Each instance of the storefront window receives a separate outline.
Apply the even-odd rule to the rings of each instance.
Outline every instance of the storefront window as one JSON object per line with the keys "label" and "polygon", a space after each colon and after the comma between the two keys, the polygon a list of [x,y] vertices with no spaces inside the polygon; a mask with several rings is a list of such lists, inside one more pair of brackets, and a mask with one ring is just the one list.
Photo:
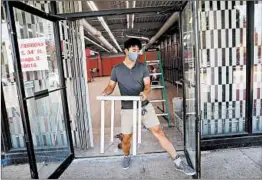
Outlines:
{"label": "storefront window", "polygon": [[236,134],[245,132],[245,119],[246,89],[246,7],[246,1],[200,1],[199,12],[199,19],[201,46],[200,51],[200,66],[201,76],[200,78],[201,86],[202,135],[225,135]]}
{"label": "storefront window", "polygon": [[253,131],[257,132],[258,131],[262,132],[262,18],[261,20],[262,14],[262,2],[258,1],[255,5],[254,22],[255,22],[254,29],[254,54],[253,81]]}
{"label": "storefront window", "polygon": [[[5,14],[6,10],[2,5],[2,12],[3,14],[1,18],[2,23],[1,26],[2,33],[1,36],[2,39],[1,44],[2,48],[1,55],[1,88],[2,92],[1,101],[1,125],[2,131],[1,142],[3,142],[1,149],[1,174],[3,179],[11,179],[9,178],[18,179],[16,178],[29,179],[30,177],[30,171],[28,163],[28,158],[26,153],[19,153],[19,149],[24,152],[25,145],[24,138],[24,134],[19,103],[18,96],[16,81],[14,74],[13,67],[9,61],[13,58],[9,56],[7,52],[7,45],[10,44],[9,33],[7,26],[7,20]],[[7,155],[9,151],[16,151],[17,155],[13,156],[9,156]],[[16,27],[18,28],[18,23],[16,23]]]}
{"label": "storefront window", "polygon": [[[4,98],[7,115],[6,120],[8,121],[10,134],[11,142],[11,148],[23,148],[25,147],[24,140],[24,132],[23,132],[21,116],[18,99],[16,80],[14,76],[14,70],[12,62],[12,56],[7,52],[12,50],[11,49],[9,38],[9,32],[7,26],[7,21],[3,15],[2,24],[2,42],[1,47],[2,45],[1,60],[1,83],[4,97],[3,95],[3,100]],[[18,23],[16,23],[16,27],[18,27]],[[5,10],[3,7],[3,11],[5,12]]]}
{"label": "storefront window", "polygon": [[[20,57],[20,62],[25,93],[31,131],[33,142],[37,164],[38,173],[41,178],[46,178],[67,158],[70,153],[69,147],[68,136],[65,126],[65,119],[63,111],[62,97],[59,73],[58,72],[57,47],[55,46],[53,22],[44,19],[32,14],[13,7],[14,13],[14,19],[16,26],[16,32]],[[26,148],[24,141],[24,135],[21,116],[16,84],[14,64],[13,53],[10,39],[9,38],[9,31],[7,28],[6,21],[4,19],[2,29],[3,33],[2,54],[3,59],[1,63],[2,73],[2,82],[4,98],[7,114],[5,121],[8,121],[10,134],[11,138],[11,150],[14,148]],[[26,151],[16,151],[22,157],[16,158],[10,156],[7,160],[9,165],[20,163],[22,167],[28,161]],[[40,9],[46,8],[47,13],[50,3],[32,3]],[[9,166],[2,169],[3,174],[7,177],[11,174],[8,172]],[[30,178],[30,172],[28,171],[23,178]]]}
{"label": "storefront window", "polygon": [[[60,76],[58,70],[57,47],[55,44],[54,23],[25,11],[28,9],[21,10],[14,7],[14,19],[16,26],[16,32],[20,56],[20,61],[25,92],[28,113],[37,164],[38,173],[40,178],[46,178],[67,158],[70,153],[68,135],[65,125],[68,120],[64,113],[62,88],[67,88],[68,103],[70,116],[72,122],[73,140],[76,147],[86,148],[89,144],[87,125],[89,117],[87,113],[88,109],[86,101],[86,82],[83,59],[85,59],[82,41],[84,33],[83,27],[80,27],[80,21],[63,21],[59,23],[62,54],[62,63],[63,63],[66,87],[62,87],[60,83]],[[10,132],[11,140],[11,151],[16,147],[16,152],[21,153],[21,157],[15,156],[15,158],[8,159],[10,165],[19,163],[23,166],[29,167],[26,163],[29,161],[25,150],[24,135],[16,85],[15,72],[12,54],[12,48],[10,40],[5,17],[2,18],[2,50],[1,54],[2,58],[1,66],[2,70],[2,83],[4,98],[7,114],[5,120],[8,124],[7,131]],[[81,2],[57,2],[58,13],[66,13],[82,11]],[[42,1],[31,1],[26,3],[47,13],[51,12],[51,6],[50,2]],[[14,166],[9,166],[2,169],[5,178],[10,177],[10,169]],[[22,178],[30,178],[30,171],[28,170]],[[2,13],[5,14],[4,7]]]}
{"label": "storefront window", "polygon": [[[55,169],[50,167],[58,167],[59,164],[67,158],[70,153],[69,146],[65,125],[66,120],[63,112],[62,95],[61,91],[60,76],[58,71],[57,48],[55,44],[53,22],[47,20],[24,11],[14,8],[14,13],[19,25],[19,29],[16,30],[22,32],[18,37],[18,41],[20,56],[20,62],[23,74],[23,81],[27,100],[26,100],[30,124],[34,147],[36,154],[37,167],[39,171],[39,177],[43,178],[47,178],[50,173]],[[47,149],[42,153],[38,153],[39,147]],[[49,93],[41,96],[36,96],[42,93],[47,92]],[[20,17],[25,17],[21,19]]]}

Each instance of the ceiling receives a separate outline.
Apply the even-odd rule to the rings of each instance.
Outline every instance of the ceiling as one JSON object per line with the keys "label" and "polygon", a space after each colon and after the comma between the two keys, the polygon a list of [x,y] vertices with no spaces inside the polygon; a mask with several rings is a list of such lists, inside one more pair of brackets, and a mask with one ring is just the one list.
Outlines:
{"label": "ceiling", "polygon": [[[135,7],[138,8],[144,7],[145,8],[164,6],[168,9],[164,12],[154,13],[150,13],[134,14],[134,27],[131,29],[132,15],[130,15],[130,28],[127,27],[127,15],[123,15],[105,16],[104,19],[122,50],[123,48],[123,43],[129,38],[125,35],[137,36],[141,37],[141,36],[149,38],[149,39],[156,34],[161,27],[166,21],[172,13],[178,9],[182,9],[186,1],[170,0],[160,0],[156,1],[152,0],[136,0],[136,4]],[[94,2],[98,9],[99,10],[113,9],[126,8],[126,1],[122,0],[116,1],[105,0],[103,1],[99,0]],[[112,45],[119,51],[116,45],[110,37],[108,33],[104,28],[98,18],[86,18],[87,22],[99,30],[102,34],[109,42]],[[86,41],[86,45],[94,50],[102,52],[103,50],[97,46],[90,42]],[[87,1],[82,1],[83,11],[92,11],[89,6]],[[85,35],[96,42],[99,42],[86,32],[85,31]],[[133,0],[131,1],[129,0],[129,8],[133,8]],[[147,43],[147,41],[141,39],[142,43]],[[171,29],[175,29],[172,26]]]}

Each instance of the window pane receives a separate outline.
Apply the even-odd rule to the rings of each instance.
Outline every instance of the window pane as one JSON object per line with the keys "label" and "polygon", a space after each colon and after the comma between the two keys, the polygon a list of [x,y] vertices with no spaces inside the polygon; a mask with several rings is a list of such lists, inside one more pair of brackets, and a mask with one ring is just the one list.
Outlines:
{"label": "window pane", "polygon": [[185,142],[186,146],[185,148],[187,151],[194,168],[196,168],[196,125],[195,98],[196,100],[195,93],[195,71],[196,73],[195,65],[194,63],[196,59],[195,53],[195,45],[193,29],[193,25],[192,18],[193,20],[192,7],[192,2],[188,2],[182,13],[182,24],[183,24],[182,28],[183,36],[182,34],[183,42],[183,46],[182,44],[183,50],[184,70],[184,74],[185,88],[184,86],[185,94],[186,108],[184,113],[187,115],[185,115],[185,119],[184,121],[186,130],[185,133]]}
{"label": "window pane", "polygon": [[201,75],[200,79],[201,85],[201,91],[202,131],[202,135],[225,135],[236,134],[245,132],[245,128],[246,80],[246,1],[200,1],[199,12],[199,19],[201,43],[200,56],[200,67]]}
{"label": "window pane", "polygon": [[[17,26],[17,33],[21,64],[23,75],[23,81],[25,88],[26,97],[33,96],[37,92],[44,90],[52,90],[60,88],[57,65],[56,48],[54,39],[53,22],[44,19],[18,9],[14,8],[14,13]],[[40,99],[34,98],[27,99],[27,106],[31,131],[35,153],[38,173],[40,178],[48,178],[68,156],[71,153],[69,148],[68,135],[65,126],[65,120],[63,110],[61,91],[57,90]],[[8,73],[14,73],[12,61],[10,41],[7,39],[5,42],[5,48],[6,58],[9,66]],[[11,93],[17,90],[11,86],[7,86],[6,95],[6,101],[12,101],[8,104],[18,103],[15,105],[19,108],[19,103],[13,97]],[[11,136],[13,137],[12,133],[22,129],[22,126],[14,125],[14,128],[10,127],[11,131]],[[23,145],[21,141],[19,143],[13,139],[13,142],[17,142],[15,145],[20,147]],[[13,114],[17,115],[12,110]]]}
{"label": "window pane", "polygon": [[[1,97],[3,101],[1,109],[1,120],[2,124],[1,125],[3,129],[5,124],[6,124],[4,132],[2,128],[1,144],[1,171],[3,179],[17,179],[21,178],[23,179],[27,179],[31,178],[27,155],[25,148],[24,135],[19,104],[18,101],[18,95],[17,90],[16,81],[14,77],[14,73],[10,71],[10,65],[6,50],[6,41],[9,41],[9,34],[7,26],[7,22],[5,14],[5,10],[2,5],[2,14],[1,19],[2,23],[0,27],[2,31],[1,37],[2,39],[1,44],[2,48],[1,55],[1,85],[3,96]],[[9,144],[9,137],[11,141],[10,150],[3,146]],[[16,155],[9,155],[16,150]],[[3,138],[5,135],[6,141],[5,143]],[[6,117],[4,112],[2,111],[6,111]],[[20,149],[22,152],[18,153]],[[4,104],[5,106],[6,109],[4,109]],[[10,137],[8,136],[10,132]]]}
{"label": "window pane", "polygon": [[56,91],[49,94],[49,96],[37,100],[33,99],[27,100],[27,104],[31,129],[32,134],[35,153],[37,164],[38,173],[40,178],[46,178],[54,172],[58,167],[67,157],[70,153],[69,146],[67,139],[67,135],[65,127],[65,121],[60,91]]}
{"label": "window pane", "polygon": [[[44,90],[52,90],[60,88],[59,78],[57,65],[56,50],[53,31],[53,22],[37,17],[18,9],[14,9],[15,21],[17,25],[16,27],[21,64],[23,75],[23,80],[25,87],[26,98],[27,97],[33,96],[35,92],[38,92]],[[14,72],[12,57],[11,45],[9,40],[6,40],[4,49],[9,65],[9,74]]]}

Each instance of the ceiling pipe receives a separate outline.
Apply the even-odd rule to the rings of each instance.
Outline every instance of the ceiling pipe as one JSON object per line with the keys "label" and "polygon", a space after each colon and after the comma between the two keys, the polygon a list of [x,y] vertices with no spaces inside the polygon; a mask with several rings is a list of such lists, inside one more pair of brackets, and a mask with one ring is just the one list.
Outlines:
{"label": "ceiling pipe", "polygon": [[110,53],[110,51],[98,44],[92,40],[85,36],[84,37],[85,39],[90,42],[94,44],[107,52]]}
{"label": "ceiling pipe", "polygon": [[85,29],[85,33],[86,31],[91,37],[102,45],[102,44],[98,38],[97,36],[92,36],[92,34]]}
{"label": "ceiling pipe", "polygon": [[[112,33],[109,27],[105,21],[103,17],[97,17],[98,19],[101,23],[101,24],[107,32],[112,40],[116,45],[120,52],[123,52],[120,46]],[[93,2],[95,1],[87,1],[88,6],[89,6],[92,11],[98,11],[98,9],[95,3]]]}
{"label": "ceiling pipe", "polygon": [[[134,22],[135,16],[136,15],[132,14],[132,20],[131,27],[133,30],[134,26]],[[133,7],[134,9],[136,5],[136,1],[133,1]]]}
{"label": "ceiling pipe", "polygon": [[158,38],[172,26],[175,22],[179,20],[179,12],[174,12],[176,13],[173,13],[170,17],[160,29],[155,35],[156,36],[154,36],[150,39],[148,43],[144,48],[145,49],[149,48]]}
{"label": "ceiling pipe", "polygon": [[86,20],[82,20],[83,27],[93,36],[99,39],[100,43],[102,43],[102,45],[106,47],[106,48],[112,52],[117,53],[119,52],[103,37],[100,31],[99,31],[94,27],[89,24]]}
{"label": "ceiling pipe", "polygon": [[149,38],[145,37],[141,36],[143,37],[129,35],[126,35],[126,37],[130,38],[134,38],[141,39],[149,41]]}
{"label": "ceiling pipe", "polygon": [[[127,28],[128,30],[130,26],[129,23],[130,19],[129,18],[129,14],[127,14]],[[126,8],[129,8],[129,1],[126,1]]]}

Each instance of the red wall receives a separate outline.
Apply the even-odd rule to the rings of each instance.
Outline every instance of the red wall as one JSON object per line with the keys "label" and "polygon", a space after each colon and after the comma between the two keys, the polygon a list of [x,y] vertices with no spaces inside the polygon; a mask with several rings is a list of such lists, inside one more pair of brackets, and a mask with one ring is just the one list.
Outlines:
{"label": "red wall", "polygon": [[124,60],[125,56],[116,56],[114,57],[102,57],[102,64],[103,76],[109,76],[111,75],[111,71],[114,66],[121,63]]}
{"label": "red wall", "polygon": [[[88,78],[89,82],[91,80],[90,78],[91,76],[90,69],[94,68],[98,68],[100,73],[94,76],[109,76],[111,75],[111,71],[114,66],[120,64],[123,60],[124,62],[125,57],[124,55],[120,55],[108,56],[101,57],[101,61],[99,55],[95,57],[97,58],[90,58],[90,49],[87,48],[86,51],[86,62],[87,60],[86,67],[87,65],[86,69],[88,73]],[[147,52],[147,60],[157,60],[157,53],[155,52]],[[144,55],[142,55],[139,57],[139,61],[143,63],[144,61]]]}
{"label": "red wall", "polygon": [[[102,75],[105,76],[109,76],[111,75],[111,71],[114,66],[120,64],[123,60],[124,62],[125,57],[124,55],[120,55],[118,56],[114,56],[102,57],[102,72],[103,70]],[[157,53],[155,52],[147,52],[147,60],[157,60]],[[143,63],[144,61],[144,55],[142,55],[141,57],[140,55],[139,61]]]}
{"label": "red wall", "polygon": [[95,68],[99,69],[99,73],[93,75],[96,77],[102,76],[102,65],[101,58],[100,54],[96,54],[96,56],[91,58],[90,57],[90,49],[88,48],[86,48],[86,68],[88,75],[88,80],[90,83],[91,79],[91,74],[90,70],[94,68]]}
{"label": "red wall", "polygon": [[[157,56],[157,52],[147,52],[146,54],[147,60],[158,60]],[[143,63],[144,61],[144,55],[142,55],[141,57],[140,55],[140,59]]]}

